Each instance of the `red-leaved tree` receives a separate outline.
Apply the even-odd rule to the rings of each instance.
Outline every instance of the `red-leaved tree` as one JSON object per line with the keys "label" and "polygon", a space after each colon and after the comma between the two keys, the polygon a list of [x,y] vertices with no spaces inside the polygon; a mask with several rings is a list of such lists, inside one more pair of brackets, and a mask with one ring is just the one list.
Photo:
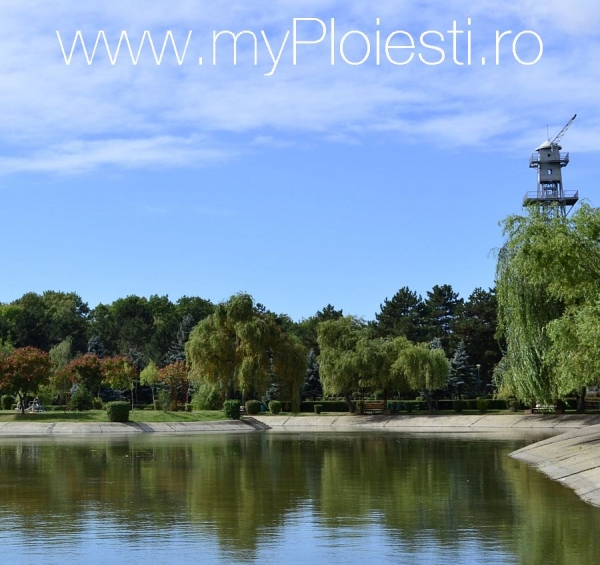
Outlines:
{"label": "red-leaved tree", "polygon": [[4,356],[0,369],[0,388],[10,391],[17,396],[23,415],[25,411],[27,395],[35,395],[40,386],[48,384],[51,371],[51,362],[48,353],[33,347],[14,348],[11,353]]}

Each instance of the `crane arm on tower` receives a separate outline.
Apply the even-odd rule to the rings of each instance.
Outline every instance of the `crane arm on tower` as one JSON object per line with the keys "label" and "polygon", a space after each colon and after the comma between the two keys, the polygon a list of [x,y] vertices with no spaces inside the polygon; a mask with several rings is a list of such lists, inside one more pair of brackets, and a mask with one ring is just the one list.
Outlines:
{"label": "crane arm on tower", "polygon": [[557,145],[562,138],[570,127],[578,115],[576,113],[570,120],[556,136],[552,142],[551,141],[552,145]]}

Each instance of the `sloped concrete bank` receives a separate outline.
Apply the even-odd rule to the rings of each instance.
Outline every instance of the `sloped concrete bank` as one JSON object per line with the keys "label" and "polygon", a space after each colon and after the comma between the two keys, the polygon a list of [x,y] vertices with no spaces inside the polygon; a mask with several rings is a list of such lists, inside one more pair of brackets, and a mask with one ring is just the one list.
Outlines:
{"label": "sloped concrete bank", "polygon": [[261,415],[251,417],[274,430],[306,428],[335,430],[340,429],[375,429],[417,432],[442,432],[451,431],[462,432],[474,431],[503,433],[507,430],[549,430],[556,434],[575,429],[579,429],[600,423],[600,415],[430,415],[372,416],[354,416],[345,414],[337,416],[302,416],[298,417]]}
{"label": "sloped concrete bank", "polygon": [[551,478],[560,482],[574,490],[581,499],[593,505],[600,507],[600,424],[587,427],[558,435],[523,448],[512,453],[511,457],[528,463]]}
{"label": "sloped concrete bank", "polygon": [[145,433],[152,433],[171,434],[178,433],[193,434],[216,433],[238,433],[251,432],[264,429],[264,425],[258,422],[242,420],[234,421],[226,421],[140,423],[136,422],[118,423],[105,423],[95,422],[91,423],[79,422],[8,422],[0,423],[0,437],[33,436],[113,435],[131,435]]}

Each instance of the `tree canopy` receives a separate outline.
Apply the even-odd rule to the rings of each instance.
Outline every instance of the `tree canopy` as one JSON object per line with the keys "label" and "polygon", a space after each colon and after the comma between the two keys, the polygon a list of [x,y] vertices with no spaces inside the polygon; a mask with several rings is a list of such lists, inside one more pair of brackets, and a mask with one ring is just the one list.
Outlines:
{"label": "tree canopy", "polygon": [[223,398],[231,398],[237,390],[244,396],[267,393],[271,371],[275,372],[291,393],[291,399],[295,406],[299,406],[299,397],[307,365],[307,351],[292,335],[283,330],[276,316],[255,304],[250,295],[242,293],[231,297],[228,302],[217,305],[214,313],[203,320],[191,331],[186,347],[186,356],[192,379],[214,385],[222,391]]}
{"label": "tree canopy", "polygon": [[506,341],[506,353],[496,373],[498,385],[508,393],[528,402],[540,401],[549,402],[565,396],[579,387],[598,383],[600,371],[600,358],[595,353],[598,347],[595,341],[600,323],[600,210],[584,204],[571,216],[549,216],[532,209],[528,216],[510,216],[504,223],[505,244],[499,253],[497,272],[499,332]]}

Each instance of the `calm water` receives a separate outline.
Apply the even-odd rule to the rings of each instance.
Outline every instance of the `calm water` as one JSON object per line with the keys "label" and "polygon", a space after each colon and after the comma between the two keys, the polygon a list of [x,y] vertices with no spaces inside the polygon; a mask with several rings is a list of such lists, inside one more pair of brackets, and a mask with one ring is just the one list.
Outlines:
{"label": "calm water", "polygon": [[451,563],[596,564],[600,555],[600,509],[585,505],[570,491],[506,455],[531,440],[488,440],[461,437],[360,433],[325,433],[283,434],[269,433],[237,436],[103,438],[96,440],[18,439],[0,441],[0,562],[15,565],[93,564],[252,563],[345,564],[362,563]]}

